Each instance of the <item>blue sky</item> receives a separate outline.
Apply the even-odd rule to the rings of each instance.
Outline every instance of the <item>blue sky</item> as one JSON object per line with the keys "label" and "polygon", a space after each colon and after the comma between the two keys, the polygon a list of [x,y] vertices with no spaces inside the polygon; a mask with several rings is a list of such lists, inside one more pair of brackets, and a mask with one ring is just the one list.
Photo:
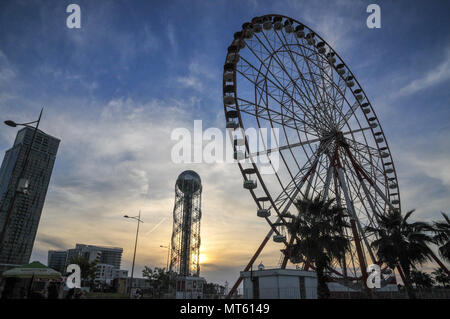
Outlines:
{"label": "blue sky", "polygon": [[[231,282],[265,235],[268,226],[254,218],[254,206],[249,195],[240,189],[241,177],[235,165],[174,165],[170,163],[170,131],[176,127],[192,127],[194,119],[202,119],[204,127],[224,127],[223,107],[221,99],[222,72],[226,49],[243,23],[255,16],[270,13],[284,14],[303,22],[325,38],[343,58],[361,83],[375,108],[389,142],[396,163],[404,209],[417,208],[416,218],[428,220],[439,218],[440,210],[449,212],[450,176],[450,26],[449,1],[236,1],[199,0],[193,1],[1,1],[0,7],[0,119],[30,120],[36,117],[41,107],[45,106],[42,129],[62,140],[39,230],[32,259],[46,260],[46,250],[53,248],[68,248],[80,243],[113,245],[124,247],[124,267],[129,269],[133,240],[133,226],[121,218],[123,211],[143,210],[145,223],[138,266],[165,266],[165,252],[158,246],[169,241],[175,177],[184,169],[193,168],[201,174],[204,185],[202,236],[202,249],[208,257],[201,271],[210,280]],[[82,17],[82,29],[67,29],[65,7],[71,3],[80,4]],[[368,29],[366,8],[371,2],[381,5],[381,29]],[[0,129],[0,152],[11,146],[16,131],[3,125]],[[274,245],[260,258],[267,264],[276,264],[279,255]]]}

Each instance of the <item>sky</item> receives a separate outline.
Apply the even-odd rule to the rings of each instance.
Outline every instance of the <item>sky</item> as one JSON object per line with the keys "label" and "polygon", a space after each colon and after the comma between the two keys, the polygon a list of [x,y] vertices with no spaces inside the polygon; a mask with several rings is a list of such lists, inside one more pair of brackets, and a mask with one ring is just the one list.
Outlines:
{"label": "sky", "polygon": [[[236,164],[176,164],[171,161],[171,150],[176,141],[171,140],[172,129],[183,127],[192,130],[194,120],[203,120],[203,127],[225,128],[222,99],[222,71],[227,48],[241,25],[256,16],[272,13],[283,14],[299,20],[320,34],[344,59],[363,87],[376,111],[388,140],[396,166],[404,210],[417,209],[413,219],[429,221],[440,219],[440,211],[450,212],[450,26],[448,1],[324,1],[281,0],[277,1],[196,0],[192,1],[60,1],[6,1],[0,1],[0,120],[30,121],[36,118],[42,106],[45,110],[40,128],[61,141],[31,259],[47,263],[47,250],[72,248],[77,243],[124,247],[122,268],[131,269],[136,223],[123,218],[123,214],[136,215],[141,209],[143,222],[139,239],[135,273],[140,274],[144,266],[166,266],[167,250],[159,246],[168,244],[171,237],[175,179],[184,169],[193,169],[199,173],[203,183],[201,235],[201,274],[209,281],[221,283],[234,281],[268,231],[266,222],[256,217],[256,207],[250,195],[242,189],[242,178]],[[66,8],[72,2],[81,7],[81,29],[66,28]],[[366,27],[367,7],[372,2],[381,6],[381,29],[370,29]],[[269,265],[277,265],[280,246],[270,243],[257,261]],[[0,129],[0,152],[4,153],[13,143],[16,130],[3,125]]]}

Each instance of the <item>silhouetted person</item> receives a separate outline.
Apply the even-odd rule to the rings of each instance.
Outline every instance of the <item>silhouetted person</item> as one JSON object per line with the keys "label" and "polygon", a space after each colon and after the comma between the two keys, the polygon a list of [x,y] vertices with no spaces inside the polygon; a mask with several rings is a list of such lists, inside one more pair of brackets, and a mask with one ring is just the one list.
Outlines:
{"label": "silhouetted person", "polygon": [[75,288],[71,288],[71,290],[70,288],[65,298],[66,299],[74,299]]}
{"label": "silhouetted person", "polygon": [[48,288],[48,299],[58,299],[58,289],[55,283],[51,283]]}

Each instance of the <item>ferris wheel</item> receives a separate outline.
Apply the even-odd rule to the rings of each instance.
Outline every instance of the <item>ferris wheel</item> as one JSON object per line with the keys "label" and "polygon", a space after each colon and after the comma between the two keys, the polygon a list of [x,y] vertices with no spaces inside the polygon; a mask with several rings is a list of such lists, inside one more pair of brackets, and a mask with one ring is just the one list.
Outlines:
{"label": "ferris wheel", "polygon": [[[294,200],[299,197],[335,199],[337,204],[348,211],[351,228],[345,231],[351,242],[351,249],[343,262],[334,264],[330,272],[336,278],[359,280],[367,278],[366,266],[377,262],[370,245],[375,236],[365,232],[365,226],[377,227],[377,214],[384,214],[389,210],[400,210],[400,195],[395,167],[386,138],[374,109],[362,87],[348,66],[333,48],[317,33],[300,22],[282,15],[265,15],[243,24],[242,30],[234,34],[234,39],[228,48],[223,75],[223,98],[227,129],[234,140],[234,154],[244,180],[243,187],[249,191],[257,206],[255,217],[266,219],[270,229],[244,271],[249,269],[266,244],[271,239],[281,245],[280,267],[285,268],[290,261],[306,269],[311,267],[306,260],[295,260],[289,254],[289,248],[296,240],[286,232],[287,214]],[[250,127],[265,129],[277,129],[279,136],[275,142],[266,140],[261,133],[258,152],[252,151],[245,130]],[[264,174],[261,170],[261,162],[272,166],[272,174]],[[275,154],[279,160],[275,166],[273,160]]]}

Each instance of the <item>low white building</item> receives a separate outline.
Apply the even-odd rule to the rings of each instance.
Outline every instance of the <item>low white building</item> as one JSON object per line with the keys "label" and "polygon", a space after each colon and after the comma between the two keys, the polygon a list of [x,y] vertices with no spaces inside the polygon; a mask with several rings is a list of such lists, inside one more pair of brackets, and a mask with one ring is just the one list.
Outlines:
{"label": "low white building", "polygon": [[[296,269],[264,269],[264,265],[259,265],[258,270],[252,271],[240,272],[243,279],[243,297],[247,299],[317,299],[317,276],[315,271],[307,271]],[[344,284],[335,281],[328,283],[328,287],[331,293],[348,297],[351,294],[356,294],[361,293],[361,282]],[[395,277],[381,280],[381,288],[373,290],[376,292],[394,292],[398,290],[395,281]]]}
{"label": "low white building", "polygon": [[261,269],[261,270],[241,272],[240,274],[243,279],[243,296],[247,299],[317,299],[317,276],[315,272],[292,269]]}
{"label": "low white building", "polygon": [[127,278],[128,276],[128,270],[118,269],[114,269],[113,272],[113,277],[114,279],[119,278]]}
{"label": "low white building", "polygon": [[101,264],[103,263],[97,264],[97,266],[95,281],[98,282],[105,283],[112,286],[114,279],[119,278],[127,278],[128,276],[128,270],[125,270],[117,269],[113,266],[109,264]]}
{"label": "low white building", "polygon": [[111,284],[113,279],[114,279],[114,266],[107,264],[97,264],[97,268],[96,272],[95,281],[103,282],[107,284]]}
{"label": "low white building", "polygon": [[203,287],[205,283],[205,279],[203,277],[189,276],[178,276],[176,280],[176,299],[203,299]]}

